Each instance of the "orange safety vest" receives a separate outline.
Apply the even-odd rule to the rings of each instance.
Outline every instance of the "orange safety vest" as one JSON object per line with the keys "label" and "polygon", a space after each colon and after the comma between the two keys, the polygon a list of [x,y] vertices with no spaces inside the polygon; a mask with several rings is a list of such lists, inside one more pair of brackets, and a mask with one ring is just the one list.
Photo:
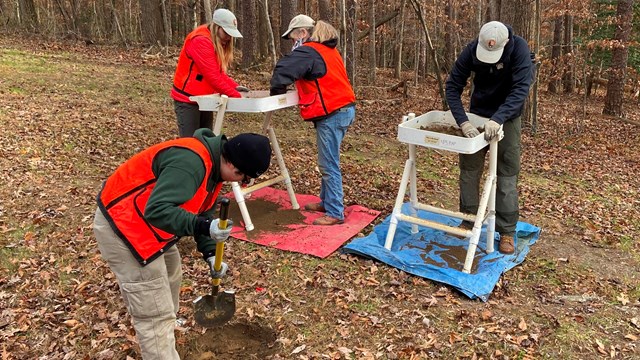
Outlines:
{"label": "orange safety vest", "polygon": [[183,209],[194,214],[199,214],[210,209],[213,205],[222,186],[222,182],[218,183],[212,193],[206,190],[208,181],[213,167],[213,162],[209,152],[203,143],[195,138],[180,138],[155,145],[137,154],[120,166],[105,182],[102,189],[98,195],[98,205],[114,231],[126,244],[136,259],[144,266],[163,254],[165,250],[174,245],[180,239],[175,235],[168,233],[149,224],[144,217],[144,212],[148,199],[156,184],[157,179],[152,170],[152,162],[159,152],[171,147],[179,147],[189,149],[198,154],[203,161],[206,170],[204,180],[191,199],[179,206]]}
{"label": "orange safety vest", "polygon": [[307,42],[302,46],[308,46],[314,48],[321,56],[325,62],[327,71],[323,77],[313,80],[300,79],[295,82],[299,97],[299,107],[301,115],[304,120],[316,120],[327,116],[343,107],[355,103],[355,95],[349,81],[343,61],[337,49],[326,46],[316,42]]}
{"label": "orange safety vest", "polygon": [[174,76],[174,81],[173,86],[176,91],[186,96],[203,95],[211,94],[215,92],[213,86],[206,81],[195,63],[186,53],[187,44],[196,36],[204,36],[210,39],[211,34],[207,24],[198,27],[187,35],[179,56],[178,62]]}

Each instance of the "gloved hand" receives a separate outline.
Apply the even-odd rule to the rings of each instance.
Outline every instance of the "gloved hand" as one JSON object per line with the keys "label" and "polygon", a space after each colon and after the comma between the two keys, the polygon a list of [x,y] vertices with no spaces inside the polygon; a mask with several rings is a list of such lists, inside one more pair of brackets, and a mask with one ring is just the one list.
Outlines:
{"label": "gloved hand", "polygon": [[470,138],[472,138],[479,135],[480,133],[471,123],[470,121],[465,121],[460,125],[460,129],[461,129],[465,137]]}
{"label": "gloved hand", "polygon": [[219,279],[223,278],[228,270],[228,265],[224,262],[221,263],[221,268],[219,271],[215,271],[215,256],[211,256],[206,259],[206,262],[209,264],[211,276],[214,279]]}
{"label": "gloved hand", "polygon": [[237,86],[236,89],[238,92],[249,92],[250,90],[250,89],[244,86]]}
{"label": "gloved hand", "polygon": [[493,120],[489,120],[491,121],[486,122],[484,126],[484,137],[486,141],[490,141],[495,138],[498,134],[501,125],[495,121]]}
{"label": "gloved hand", "polygon": [[210,236],[214,241],[216,243],[223,242],[227,240],[230,234],[233,224],[232,220],[227,220],[227,226],[224,230],[219,228],[220,219],[218,218],[211,221],[209,230]]}

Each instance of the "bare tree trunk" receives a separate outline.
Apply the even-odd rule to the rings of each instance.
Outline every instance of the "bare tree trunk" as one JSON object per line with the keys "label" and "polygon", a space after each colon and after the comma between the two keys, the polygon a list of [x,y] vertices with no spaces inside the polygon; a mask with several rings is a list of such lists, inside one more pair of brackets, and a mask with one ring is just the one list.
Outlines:
{"label": "bare tree trunk", "polygon": [[263,50],[261,46],[260,55],[262,56],[271,58],[271,62],[274,67],[277,61],[274,34],[272,28],[269,13],[269,9],[268,0],[259,0],[259,6],[260,18],[259,25],[261,30],[259,34],[266,35],[268,41],[264,42],[266,45],[266,50]]}
{"label": "bare tree trunk", "polygon": [[573,40],[573,16],[567,11],[564,17],[564,46],[563,57],[565,60],[565,65],[563,77],[563,87],[565,93],[572,93],[574,89],[574,65],[575,63],[573,55],[573,48],[572,44]]}
{"label": "bare tree trunk", "polygon": [[369,16],[369,25],[372,30],[370,31],[369,54],[369,84],[375,84],[376,80],[376,47],[375,14],[375,0],[369,0],[369,10],[368,8]]}
{"label": "bare tree trunk", "polygon": [[554,21],[553,42],[551,54],[551,78],[548,85],[548,91],[551,93],[557,93],[560,84],[558,71],[561,53],[561,42],[563,30],[563,16],[557,16]]}
{"label": "bare tree trunk", "polygon": [[162,42],[165,39],[163,31],[163,15],[160,2],[153,0],[139,0],[139,4],[141,12],[141,24],[142,38],[144,42],[151,45]]}
{"label": "bare tree trunk", "polygon": [[192,29],[195,29],[199,24],[197,6],[197,0],[189,0],[188,4],[190,12],[192,23]]}
{"label": "bare tree trunk", "polygon": [[401,0],[400,4],[399,15],[398,27],[397,32],[396,45],[395,54],[396,52],[395,65],[395,70],[394,74],[396,79],[399,79],[401,76],[403,44],[404,40],[404,8],[407,0]]}
{"label": "bare tree trunk", "polygon": [[[515,34],[520,36],[530,43],[535,39],[535,35],[534,31],[535,27],[534,21],[535,17],[535,3],[529,0],[510,0],[501,2],[500,17],[501,22],[511,25]],[[528,97],[523,106],[522,112],[523,124],[530,124],[532,116],[532,104],[533,98],[530,91]]]}
{"label": "bare tree trunk", "polygon": [[229,10],[235,14],[237,12],[236,1],[237,0],[224,0],[222,1],[217,1],[218,3],[222,2],[221,6],[218,6],[224,8]]}
{"label": "bare tree trunk", "polygon": [[501,5],[502,1],[500,0],[489,0],[489,4],[487,14],[486,22],[497,20],[501,19],[501,13],[500,11],[502,7]]}
{"label": "bare tree trunk", "polygon": [[443,64],[444,66],[444,71],[449,72],[452,66],[455,61],[455,40],[454,42],[455,32],[454,28],[455,20],[455,14],[454,5],[451,0],[447,0],[445,7],[446,19],[446,24],[445,26],[446,30],[444,36],[444,55],[445,55]]}
{"label": "bare tree trunk", "polygon": [[479,31],[483,24],[483,19],[482,15],[483,13],[483,9],[482,4],[483,6],[483,1],[477,1],[477,31]]}
{"label": "bare tree trunk", "polygon": [[439,93],[441,98],[442,106],[443,110],[447,110],[448,106],[446,102],[444,87],[444,83],[441,72],[435,49],[433,46],[427,25],[422,13],[422,9],[420,3],[416,0],[410,0],[416,14],[422,26],[427,42],[429,48],[429,52],[432,60],[434,64],[435,72],[439,88]]}
{"label": "bare tree trunk", "polygon": [[211,5],[210,0],[202,0],[202,6],[204,15],[204,19],[203,23],[208,23],[212,21],[212,9]]}
{"label": "bare tree trunk", "polygon": [[242,20],[241,27],[241,32],[244,36],[241,40],[242,50],[242,62],[241,60],[242,67],[246,68],[252,65],[255,61],[255,40],[257,37],[257,26],[255,14],[255,0],[243,0],[241,3]]}
{"label": "bare tree trunk", "polygon": [[[161,7],[163,22],[164,34],[165,40],[164,45],[169,46],[172,41],[172,31],[170,15],[169,8],[167,0],[161,0]],[[166,48],[168,52],[168,48]]]}
{"label": "bare tree trunk", "polygon": [[343,60],[346,65],[347,59],[347,50],[346,46],[347,32],[347,14],[346,7],[347,9],[346,2],[348,0],[338,0],[340,4],[340,37],[345,44],[344,47],[344,51],[342,52]]}
{"label": "bare tree trunk", "polygon": [[613,45],[612,64],[610,69],[603,113],[608,115],[623,116],[624,87],[625,83],[628,57],[628,48],[630,36],[632,30],[633,10],[633,0],[619,0],[617,8],[617,23]]}
{"label": "bare tree trunk", "polygon": [[38,20],[34,0],[17,0],[19,14],[18,18],[20,22],[21,26],[30,30],[38,30]]}
{"label": "bare tree trunk", "polygon": [[319,20],[323,20],[334,25],[333,22],[333,12],[330,0],[318,0],[319,14]]}
{"label": "bare tree trunk", "polygon": [[[69,30],[70,29],[72,28],[72,23],[74,22],[70,15],[68,13],[66,9],[64,3],[63,5],[62,0],[56,0],[56,4],[63,18],[64,22],[65,29]],[[115,6],[112,0],[111,3],[112,7],[110,8],[115,16]],[[20,16],[20,14],[17,15]]]}
{"label": "bare tree trunk", "polygon": [[[531,105],[531,133],[536,135],[537,129],[538,94],[539,84],[539,73],[540,61],[535,61],[535,67],[536,67],[534,80],[533,87]],[[540,29],[541,25],[541,0],[535,0],[535,22],[536,26],[535,35],[535,45],[534,52],[537,58],[540,51],[540,37],[541,33]]]}
{"label": "bare tree trunk", "polygon": [[347,27],[345,27],[346,35],[345,47],[344,51],[346,54],[346,61],[345,63],[348,76],[352,86],[355,90],[356,87],[357,55],[357,42],[356,38],[358,5],[356,0],[346,0],[345,4]]}
{"label": "bare tree trunk", "polygon": [[[280,0],[281,15],[280,18],[280,31],[279,36],[285,32],[288,28],[289,23],[294,16],[298,15],[298,2],[295,0]],[[286,40],[280,39],[280,56],[288,54],[291,50],[291,42]]]}
{"label": "bare tree trunk", "polygon": [[116,11],[115,0],[110,0],[111,4],[111,10],[116,29],[118,30],[119,35],[120,35],[123,42],[128,49],[128,44],[127,39],[124,34],[120,25],[120,23],[118,19]]}

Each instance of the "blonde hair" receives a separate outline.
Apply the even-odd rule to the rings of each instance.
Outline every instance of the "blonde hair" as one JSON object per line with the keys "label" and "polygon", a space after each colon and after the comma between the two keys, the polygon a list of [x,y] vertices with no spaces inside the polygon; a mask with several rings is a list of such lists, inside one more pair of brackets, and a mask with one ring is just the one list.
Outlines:
{"label": "blonde hair", "polygon": [[235,40],[232,36],[229,43],[226,47],[222,45],[218,36],[218,31],[221,27],[215,23],[211,23],[209,28],[211,35],[211,39],[213,43],[217,58],[218,61],[221,67],[222,71],[226,73],[229,67],[233,61],[234,45]]}
{"label": "blonde hair", "polygon": [[337,30],[330,24],[324,21],[320,20],[316,22],[316,23],[311,36],[313,40],[321,43],[331,39],[338,39],[339,35]]}

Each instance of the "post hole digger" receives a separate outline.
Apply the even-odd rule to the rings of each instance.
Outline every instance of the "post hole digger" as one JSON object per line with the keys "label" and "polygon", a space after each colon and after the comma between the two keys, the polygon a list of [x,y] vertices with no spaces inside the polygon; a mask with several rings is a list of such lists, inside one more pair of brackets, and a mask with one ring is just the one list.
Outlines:
{"label": "post hole digger", "polygon": [[[206,328],[211,328],[221,326],[228,322],[233,317],[236,308],[235,299],[235,293],[232,289],[219,292],[220,283],[227,270],[226,264],[222,262],[224,247],[224,241],[216,241],[215,258],[212,265],[209,261],[211,273],[211,294],[199,297],[194,302],[194,316],[196,323]],[[220,200],[220,217],[219,228],[224,230],[227,226],[227,220],[230,201],[227,197]]]}

